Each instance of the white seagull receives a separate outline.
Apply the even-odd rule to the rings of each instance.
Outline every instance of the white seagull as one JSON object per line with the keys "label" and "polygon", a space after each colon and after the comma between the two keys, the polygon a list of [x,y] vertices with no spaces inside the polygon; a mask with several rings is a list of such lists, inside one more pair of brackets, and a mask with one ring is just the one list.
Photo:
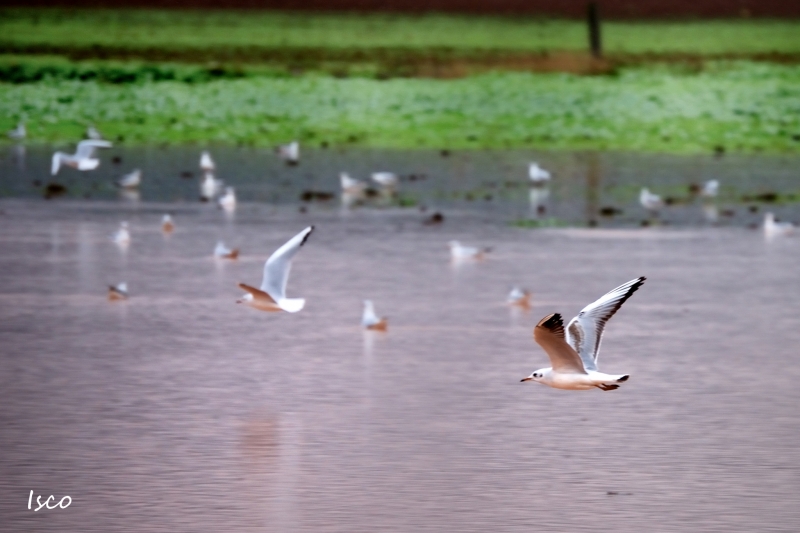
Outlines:
{"label": "white seagull", "polygon": [[621,306],[645,281],[646,277],[639,277],[612,290],[593,303],[585,307],[567,326],[566,337],[562,317],[559,313],[551,314],[543,318],[534,329],[534,339],[547,353],[551,362],[551,367],[536,370],[528,377],[520,381],[535,381],[555,388],[571,390],[588,390],[596,387],[606,391],[619,388],[619,384],[628,380],[629,375],[610,375],[598,371],[597,360],[605,324]]}
{"label": "white seagull", "polygon": [[77,169],[83,171],[96,169],[100,165],[100,160],[93,157],[96,148],[109,148],[113,145],[108,141],[100,140],[84,140],[77,143],[76,154],[68,154],[61,152],[55,152],[52,157],[51,175],[56,175],[61,165],[69,166]]}
{"label": "white seagull", "polygon": [[27,131],[24,123],[20,122],[15,129],[8,131],[8,137],[15,140],[20,140],[24,139],[27,135]]}
{"label": "white seagull", "polygon": [[209,151],[203,151],[201,155],[200,162],[200,167],[203,171],[208,172],[213,172],[215,169],[215,164],[210,155]]}
{"label": "white seagull", "polygon": [[118,187],[126,189],[133,189],[138,188],[141,182],[142,171],[140,169],[136,169],[131,172],[124,175],[115,182]]}
{"label": "white seagull", "polygon": [[388,324],[388,317],[377,317],[372,300],[364,300],[364,308],[362,316],[362,321],[361,323],[364,328],[370,330],[375,330],[386,331]]}
{"label": "white seagull", "polygon": [[383,171],[379,172],[371,173],[371,179],[382,186],[388,188],[392,188],[397,185],[398,181],[398,177],[395,173]]}
{"label": "white seagull", "polygon": [[507,298],[507,304],[509,305],[522,307],[526,309],[530,307],[530,301],[531,295],[530,291],[514,286],[510,292]]}
{"label": "white seagull", "polygon": [[213,199],[219,192],[222,186],[222,181],[215,178],[211,172],[205,172],[203,180],[200,185],[200,196],[201,201],[208,201]]}
{"label": "white seagull", "polygon": [[290,299],[286,297],[286,288],[291,266],[291,262],[294,256],[305,243],[315,226],[309,226],[296,235],[272,254],[265,263],[262,282],[260,289],[241,283],[237,286],[248,292],[236,302],[245,304],[259,310],[268,311],[286,311],[292,313],[298,312],[304,307],[305,299],[299,298]]}
{"label": "white seagull", "polygon": [[660,196],[656,194],[650,192],[647,188],[643,188],[640,193],[640,198],[639,196],[640,203],[644,208],[653,213],[654,213],[661,209],[664,205],[664,203]]}
{"label": "white seagull", "polygon": [[171,233],[175,229],[174,223],[170,214],[163,215],[161,228],[163,233]]}
{"label": "white seagull", "polygon": [[223,241],[218,241],[215,247],[214,252],[214,256],[218,258],[227,259],[237,259],[239,254],[239,248],[230,249],[226,247]]}
{"label": "white seagull", "polygon": [[491,248],[480,248],[461,245],[459,241],[453,240],[448,243],[450,248],[451,258],[455,260],[476,259],[483,259],[487,253],[491,251]]}
{"label": "white seagull", "polygon": [[710,180],[706,181],[701,191],[701,196],[708,198],[713,198],[717,196],[719,187],[719,180]]}
{"label": "white seagull", "polygon": [[235,211],[237,202],[234,189],[233,187],[226,187],[225,194],[218,199],[218,203],[220,207],[225,211],[229,213]]}
{"label": "white seagull", "polygon": [[128,227],[128,223],[124,221],[120,223],[119,229],[115,232],[112,238],[113,242],[119,245],[124,246],[128,245],[131,239],[130,234]]}
{"label": "white seagull", "polygon": [[793,233],[796,227],[790,222],[782,222],[776,221],[774,214],[770,212],[765,214],[763,227],[765,235],[768,237],[773,237],[781,235],[788,235]]}
{"label": "white seagull", "polygon": [[122,282],[115,286],[111,284],[108,289],[108,299],[111,301],[128,299],[129,295],[127,286],[127,282]]}
{"label": "white seagull", "polygon": [[534,183],[542,183],[550,180],[551,176],[550,172],[540,167],[537,162],[533,162],[529,164],[529,176],[530,180]]}
{"label": "white seagull", "polygon": [[277,150],[280,157],[282,159],[289,165],[295,165],[299,163],[300,151],[299,142],[293,141],[284,145],[280,145]]}
{"label": "white seagull", "polygon": [[87,139],[95,140],[99,140],[103,139],[101,134],[94,125],[89,125],[86,131],[86,135]]}
{"label": "white seagull", "polygon": [[353,178],[347,173],[341,171],[340,177],[341,188],[344,193],[352,194],[354,195],[363,193],[366,186],[364,182]]}

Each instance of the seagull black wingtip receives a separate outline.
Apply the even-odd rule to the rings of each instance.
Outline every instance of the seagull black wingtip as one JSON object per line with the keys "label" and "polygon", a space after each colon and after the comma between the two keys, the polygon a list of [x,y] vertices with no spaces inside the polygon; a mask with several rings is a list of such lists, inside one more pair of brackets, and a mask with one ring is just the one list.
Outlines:
{"label": "seagull black wingtip", "polygon": [[300,242],[300,246],[303,246],[305,244],[309,237],[313,232],[315,228],[315,226],[313,225],[311,225],[309,230],[304,237],[301,243]]}

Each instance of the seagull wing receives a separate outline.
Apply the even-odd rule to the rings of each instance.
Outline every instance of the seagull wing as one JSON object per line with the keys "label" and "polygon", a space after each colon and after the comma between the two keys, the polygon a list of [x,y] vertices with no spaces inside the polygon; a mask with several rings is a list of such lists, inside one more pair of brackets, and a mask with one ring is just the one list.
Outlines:
{"label": "seagull wing", "polygon": [[261,290],[243,283],[239,283],[238,285],[240,288],[253,295],[254,298],[259,299],[264,299],[273,303],[275,303],[275,301],[270,295],[265,292]]}
{"label": "seagull wing", "polygon": [[540,321],[534,329],[534,339],[545,351],[549,356],[553,370],[557,372],[566,373],[586,374],[581,358],[571,346],[565,341],[565,332],[562,318],[560,314],[556,313],[547,316]]}
{"label": "seagull wing", "polygon": [[291,266],[291,261],[294,256],[304,244],[313,230],[315,226],[309,226],[295,236],[273,253],[266,262],[265,264],[261,290],[267,293],[277,302],[285,299],[286,287]]}
{"label": "seagull wing", "polygon": [[610,291],[600,298],[587,306],[574,318],[570,322],[567,328],[566,338],[571,347],[580,355],[584,366],[587,370],[597,370],[597,360],[605,324],[631,295],[644,283],[646,277],[639,277],[624,284]]}
{"label": "seagull wing", "polygon": [[77,150],[75,156],[80,159],[91,158],[93,155],[95,148],[108,148],[112,147],[112,143],[108,141],[102,140],[89,139],[81,141],[77,144]]}

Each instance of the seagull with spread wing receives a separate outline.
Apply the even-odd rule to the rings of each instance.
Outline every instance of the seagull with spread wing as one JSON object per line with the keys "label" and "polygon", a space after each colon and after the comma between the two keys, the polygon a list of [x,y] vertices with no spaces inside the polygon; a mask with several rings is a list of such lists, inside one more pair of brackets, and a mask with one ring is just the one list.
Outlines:
{"label": "seagull with spread wing", "polygon": [[264,311],[286,311],[292,313],[298,312],[304,307],[305,299],[299,298],[286,298],[286,288],[291,266],[291,262],[294,256],[305,243],[315,227],[309,226],[292,238],[272,254],[265,263],[262,282],[260,289],[241,283],[237,285],[247,292],[236,303],[243,303],[251,307]]}
{"label": "seagull with spread wing", "polygon": [[96,169],[100,165],[100,160],[93,157],[96,148],[110,148],[113,143],[103,140],[96,140],[91,139],[80,141],[77,145],[76,154],[67,154],[59,151],[53,154],[52,159],[51,174],[56,175],[62,165],[69,166],[77,169],[83,171]]}
{"label": "seagull with spread wing", "polygon": [[576,317],[571,320],[565,330],[561,314],[551,314],[543,318],[534,329],[534,339],[547,353],[551,362],[551,367],[536,370],[529,376],[520,381],[535,381],[555,388],[571,390],[588,390],[596,387],[605,391],[619,389],[619,384],[628,380],[629,375],[611,375],[599,372],[597,360],[605,324],[631,295],[644,283],[646,277],[639,277],[614,289],[583,309]]}

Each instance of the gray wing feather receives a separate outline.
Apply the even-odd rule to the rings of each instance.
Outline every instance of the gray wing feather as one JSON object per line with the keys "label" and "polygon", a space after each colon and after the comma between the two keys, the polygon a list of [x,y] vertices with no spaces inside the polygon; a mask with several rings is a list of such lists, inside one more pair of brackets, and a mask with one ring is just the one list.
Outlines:
{"label": "gray wing feather", "polygon": [[587,306],[574,318],[570,322],[567,327],[566,336],[567,341],[580,356],[586,370],[598,370],[597,360],[605,324],[631,295],[644,283],[646,277],[639,277],[624,284],[610,291],[600,298]]}
{"label": "gray wing feather", "polygon": [[306,241],[313,230],[315,226],[309,226],[291,239],[273,253],[265,263],[261,290],[269,294],[276,302],[285,298],[287,284],[291,266],[292,259]]}
{"label": "gray wing feather", "polygon": [[108,148],[112,146],[111,142],[103,140],[94,140],[90,139],[81,141],[77,144],[77,148],[75,156],[80,159],[88,158],[92,157],[96,148]]}

